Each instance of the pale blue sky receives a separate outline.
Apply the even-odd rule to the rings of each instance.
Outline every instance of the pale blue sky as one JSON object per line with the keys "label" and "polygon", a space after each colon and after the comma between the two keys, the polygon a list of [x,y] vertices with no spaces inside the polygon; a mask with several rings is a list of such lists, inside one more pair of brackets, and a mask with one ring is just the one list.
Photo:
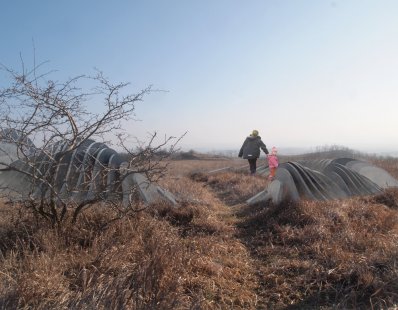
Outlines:
{"label": "pale blue sky", "polygon": [[258,130],[267,146],[312,148],[335,144],[373,153],[398,150],[398,0],[275,0],[271,1],[205,0],[197,1],[179,0],[105,1],[94,0],[44,1],[14,0],[1,2],[0,34],[2,39],[0,51],[0,62],[10,67],[19,67],[19,52],[27,63],[32,63],[33,39],[38,60],[50,60],[46,68],[59,70],[56,74],[60,80],[84,73],[92,73],[94,67],[100,69],[113,81],[130,81],[135,92],[151,84],[156,88],[169,91],[151,94],[137,106],[137,117],[143,121],[126,124],[126,130],[143,138],[148,131],[177,136],[189,131],[181,143],[182,148],[215,150],[224,149],[239,149],[244,138],[254,129]]}

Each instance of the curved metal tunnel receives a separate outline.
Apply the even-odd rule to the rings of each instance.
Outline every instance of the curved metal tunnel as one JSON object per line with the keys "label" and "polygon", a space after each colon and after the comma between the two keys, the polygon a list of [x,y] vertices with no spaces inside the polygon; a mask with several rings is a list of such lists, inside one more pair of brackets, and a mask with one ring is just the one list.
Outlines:
{"label": "curved metal tunnel", "polygon": [[176,201],[173,195],[150,181],[142,174],[128,171],[128,164],[119,153],[102,143],[90,139],[85,141],[77,148],[71,151],[67,151],[68,147],[67,141],[60,141],[43,150],[36,149],[32,143],[28,143],[31,150],[25,153],[29,156],[21,156],[15,142],[20,140],[17,133],[10,131],[1,131],[0,136],[9,135],[12,139],[3,140],[0,144],[0,186],[0,193],[4,196],[11,196],[23,199],[28,197],[49,199],[55,194],[64,201],[80,203],[85,201],[98,200],[117,200],[122,201],[124,205],[128,205],[133,191],[137,192],[144,203],[148,204],[161,200],[176,205]]}
{"label": "curved metal tunnel", "polygon": [[[386,171],[371,164],[370,163],[350,158],[339,158],[333,159],[281,163],[276,172],[275,179],[270,182],[265,190],[247,200],[247,204],[252,204],[271,200],[274,204],[278,204],[285,200],[297,201],[301,199],[320,200],[328,200],[344,198],[352,196],[368,195],[380,193],[386,188],[391,187],[398,187],[398,181],[394,178]],[[268,174],[268,169],[264,168],[258,173]]]}

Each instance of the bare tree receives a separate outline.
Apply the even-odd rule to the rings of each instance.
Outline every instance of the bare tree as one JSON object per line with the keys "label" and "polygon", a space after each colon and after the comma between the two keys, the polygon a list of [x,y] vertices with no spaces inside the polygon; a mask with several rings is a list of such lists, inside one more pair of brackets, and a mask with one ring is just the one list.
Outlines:
{"label": "bare tree", "polygon": [[[112,83],[98,70],[94,76],[80,75],[61,82],[48,79],[52,72],[38,74],[44,64],[34,66],[32,70],[26,70],[22,60],[22,70],[19,72],[2,65],[0,70],[8,76],[10,84],[0,89],[0,167],[4,178],[9,179],[0,183],[0,191],[9,198],[18,198],[36,213],[60,225],[68,213],[73,214],[74,221],[82,209],[121,191],[116,185],[115,181],[133,173],[144,174],[149,183],[164,175],[165,167],[161,163],[165,156],[155,157],[156,152],[162,148],[168,147],[172,153],[179,139],[167,136],[159,145],[153,145],[157,133],[153,133],[147,144],[140,143],[139,148],[133,149],[126,146],[121,126],[122,122],[134,119],[135,105],[152,91],[150,86],[134,94],[125,93],[128,83]],[[120,158],[115,162],[115,151],[92,139],[104,140],[105,136],[118,137],[121,145],[128,155],[120,171]],[[88,107],[93,101],[97,104],[94,111]],[[88,192],[84,199],[78,197],[80,192]]]}

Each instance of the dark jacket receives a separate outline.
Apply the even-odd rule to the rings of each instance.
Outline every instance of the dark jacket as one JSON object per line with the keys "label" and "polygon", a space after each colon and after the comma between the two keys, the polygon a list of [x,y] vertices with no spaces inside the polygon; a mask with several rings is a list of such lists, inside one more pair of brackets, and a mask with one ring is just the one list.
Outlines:
{"label": "dark jacket", "polygon": [[245,159],[258,158],[260,155],[260,148],[264,151],[265,155],[269,153],[267,149],[260,136],[250,136],[245,139],[245,140],[239,152],[239,157],[243,157]]}

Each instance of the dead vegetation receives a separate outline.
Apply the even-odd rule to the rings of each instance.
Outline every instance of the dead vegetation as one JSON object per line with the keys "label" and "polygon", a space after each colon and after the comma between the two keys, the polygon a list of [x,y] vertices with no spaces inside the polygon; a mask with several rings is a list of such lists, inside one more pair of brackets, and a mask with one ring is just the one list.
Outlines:
{"label": "dead vegetation", "polygon": [[[228,166],[238,167],[243,161],[196,161],[187,166],[183,160],[170,163],[169,177],[163,180],[161,185],[174,193],[183,206],[177,209],[161,204],[135,215],[105,224],[116,215],[100,206],[85,211],[75,225],[66,226],[59,230],[32,216],[20,207],[2,204],[0,208],[0,309],[60,309],[64,308],[85,309],[348,309],[392,309],[398,302],[398,190],[390,190],[380,195],[319,203],[307,201],[297,204],[244,206],[244,200],[265,187],[265,180],[262,176],[251,177],[243,171],[233,170],[210,174],[204,172]],[[378,165],[396,175],[398,160],[378,159]]]}
{"label": "dead vegetation", "polygon": [[[343,201],[321,202],[302,202],[298,204],[285,204],[264,209],[259,207],[257,211],[241,209],[239,214],[244,220],[239,224],[241,236],[255,257],[259,274],[262,280],[259,292],[266,307],[307,308],[334,307],[342,309],[369,308],[373,307],[378,309],[390,307],[398,301],[398,270],[397,266],[398,250],[398,211],[378,202],[393,194],[387,193],[374,198],[355,198]],[[398,198],[395,191],[394,200]]]}

